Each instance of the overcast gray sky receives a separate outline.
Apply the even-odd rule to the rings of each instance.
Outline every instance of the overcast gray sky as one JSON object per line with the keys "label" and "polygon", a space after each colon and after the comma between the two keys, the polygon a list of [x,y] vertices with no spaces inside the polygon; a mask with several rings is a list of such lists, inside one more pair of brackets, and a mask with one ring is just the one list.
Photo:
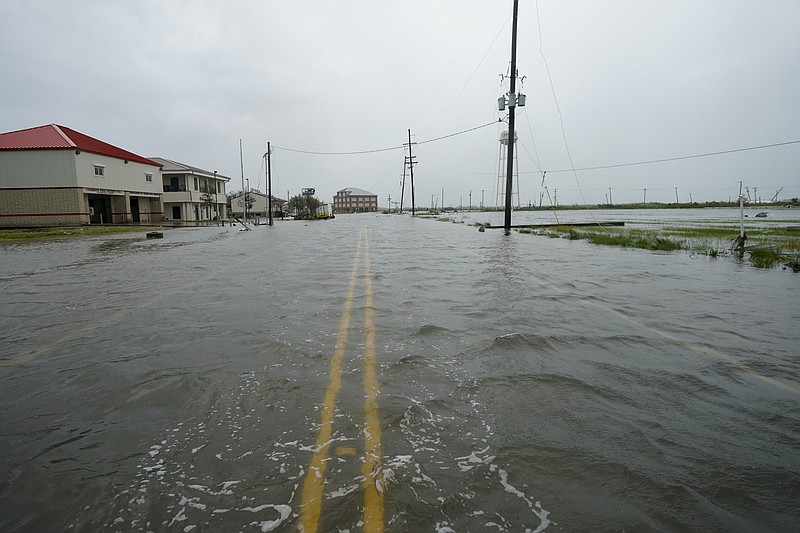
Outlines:
{"label": "overcast gray sky", "polygon": [[[252,186],[267,189],[262,157],[268,140],[273,144],[273,193],[281,197],[313,186],[326,202],[342,187],[358,187],[378,194],[380,205],[399,198],[404,154],[401,149],[358,155],[315,155],[289,151],[348,152],[397,147],[406,142],[410,127],[415,142],[417,203],[427,205],[445,190],[445,205],[467,204],[470,189],[473,205],[494,203],[497,184],[500,123],[437,141],[430,140],[499,120],[495,101],[505,90],[500,75],[509,73],[512,0],[306,1],[302,2],[171,0],[30,0],[0,2],[0,131],[9,131],[52,123],[61,124],[142,155],[165,157],[231,176],[230,190],[241,189],[239,139],[243,142],[244,173]],[[547,187],[560,203],[603,203],[611,187],[614,202],[640,202],[647,188],[647,201],[674,201],[677,186],[680,201],[736,198],[740,179],[766,201],[782,186],[781,198],[800,196],[800,144],[661,163],[572,172],[568,170],[663,159],[800,140],[800,2],[793,0],[701,0],[658,2],[634,0],[520,0],[518,70],[528,102],[517,114],[521,202],[539,202],[544,168]]]}

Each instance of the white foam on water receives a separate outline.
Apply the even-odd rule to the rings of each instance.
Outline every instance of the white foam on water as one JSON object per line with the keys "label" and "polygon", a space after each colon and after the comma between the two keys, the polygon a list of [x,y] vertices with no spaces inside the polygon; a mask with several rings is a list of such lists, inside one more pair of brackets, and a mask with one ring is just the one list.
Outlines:
{"label": "white foam on water", "polygon": [[437,522],[435,526],[435,531],[438,533],[455,533],[455,530],[454,530],[450,527],[448,522],[442,522],[444,523]]}
{"label": "white foam on water", "polygon": [[172,525],[176,522],[180,522],[184,521],[188,518],[185,513],[185,507],[182,507],[169,523],[167,527],[172,527]]}
{"label": "white foam on water", "polygon": [[333,499],[345,496],[354,492],[360,488],[360,484],[354,484],[354,485],[343,487],[339,489],[333,491],[326,495],[328,499]]}

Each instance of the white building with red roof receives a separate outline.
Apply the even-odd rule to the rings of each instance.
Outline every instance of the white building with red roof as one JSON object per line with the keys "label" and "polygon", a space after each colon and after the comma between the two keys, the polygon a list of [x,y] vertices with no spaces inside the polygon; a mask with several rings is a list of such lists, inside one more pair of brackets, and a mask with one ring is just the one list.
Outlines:
{"label": "white building with red roof", "polygon": [[88,224],[95,223],[132,223],[161,221],[164,216],[162,194],[161,163],[149,159],[63,126],[51,124],[43,126],[0,134],[0,226],[15,227]]}

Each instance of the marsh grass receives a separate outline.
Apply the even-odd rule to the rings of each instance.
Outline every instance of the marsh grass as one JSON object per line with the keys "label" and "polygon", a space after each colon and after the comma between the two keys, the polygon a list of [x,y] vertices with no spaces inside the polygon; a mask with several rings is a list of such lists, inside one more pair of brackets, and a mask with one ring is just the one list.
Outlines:
{"label": "marsh grass", "polygon": [[[567,226],[554,226],[537,233],[542,235],[559,236],[572,240],[587,240],[593,244],[664,251],[678,250],[683,249],[715,258],[724,254],[739,231],[738,224],[713,226],[667,226],[657,229],[647,229],[611,227],[601,227],[579,228]],[[748,244],[755,246],[770,246],[777,249],[778,253],[792,253],[800,251],[800,236],[797,232],[788,230],[784,227],[765,227],[747,230]]]}
{"label": "marsh grass", "polygon": [[779,250],[771,247],[764,247],[762,248],[754,248],[749,251],[749,259],[751,264],[756,268],[769,269],[774,267],[780,263],[785,259],[782,255]]}
{"label": "marsh grass", "polygon": [[[606,226],[583,226],[579,227],[565,225],[542,228],[518,228],[519,233],[574,240],[584,240],[597,245],[644,249],[654,251],[665,251],[686,250],[694,254],[705,255],[713,259],[730,254],[732,242],[739,232],[738,223],[725,224],[688,226],[667,226],[645,229],[632,227]],[[796,272],[800,269],[800,235],[795,231],[791,231],[784,227],[763,226],[747,229],[749,260],[754,267],[767,269],[782,264]],[[492,224],[485,222],[476,222],[471,225],[478,227],[487,227]],[[447,218],[439,218],[443,221],[453,221]]]}
{"label": "marsh grass", "polygon": [[593,227],[589,230],[582,229],[566,226],[556,226],[543,233],[552,236],[562,236],[571,240],[586,240],[592,244],[663,251],[677,250],[684,247],[682,242],[658,235],[654,232],[633,229],[623,230],[613,227]]}

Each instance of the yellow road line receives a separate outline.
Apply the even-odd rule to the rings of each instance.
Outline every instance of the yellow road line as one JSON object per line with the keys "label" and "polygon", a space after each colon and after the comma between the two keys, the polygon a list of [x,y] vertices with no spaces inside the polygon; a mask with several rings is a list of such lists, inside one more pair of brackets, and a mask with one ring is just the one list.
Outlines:
{"label": "yellow road line", "polygon": [[620,318],[633,324],[640,328],[651,331],[666,339],[679,345],[701,356],[715,358],[771,385],[791,393],[800,394],[800,387],[794,386],[764,375],[757,372],[745,364],[715,349],[703,346],[671,334],[653,326],[645,324],[620,311],[600,303],[570,293],[529,273],[529,278],[560,293],[587,304],[597,307],[613,314]]}
{"label": "yellow road line", "polygon": [[[299,530],[308,533],[313,533],[317,532],[322,505],[324,485],[324,479],[334,418],[336,398],[341,387],[342,362],[346,346],[356,283],[362,251],[362,236],[359,239],[351,273],[350,281],[343,309],[335,350],[330,362],[330,379],[325,395],[323,405],[320,432],[316,442],[316,448],[309,464],[309,468],[304,481],[301,497],[301,509],[299,521]],[[365,231],[362,227],[362,235]]]}
{"label": "yellow road line", "polygon": [[377,402],[379,390],[376,372],[375,331],[373,312],[373,299],[368,238],[365,233],[365,255],[364,266],[365,288],[365,333],[364,376],[363,380],[366,398],[364,407],[365,425],[364,433],[365,457],[361,472],[365,479],[364,484],[364,532],[383,532],[383,498],[384,488],[381,476],[381,432]]}

